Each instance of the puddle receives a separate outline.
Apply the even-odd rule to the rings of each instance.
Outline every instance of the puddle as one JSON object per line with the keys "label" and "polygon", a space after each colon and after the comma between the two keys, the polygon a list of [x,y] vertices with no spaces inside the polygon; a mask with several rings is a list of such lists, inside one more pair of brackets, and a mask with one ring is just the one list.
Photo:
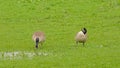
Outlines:
{"label": "puddle", "polygon": [[0,52],[0,59],[18,59],[27,58],[31,59],[35,57],[36,56],[47,56],[52,54],[45,52],[25,52],[17,51],[15,52]]}

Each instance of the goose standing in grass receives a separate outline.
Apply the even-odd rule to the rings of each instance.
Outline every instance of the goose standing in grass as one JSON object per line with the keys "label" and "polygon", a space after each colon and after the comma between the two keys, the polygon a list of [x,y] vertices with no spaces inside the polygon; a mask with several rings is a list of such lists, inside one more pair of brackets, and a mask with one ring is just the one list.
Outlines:
{"label": "goose standing in grass", "polygon": [[42,32],[35,32],[32,37],[33,41],[37,44],[35,46],[37,49],[40,42],[41,46],[42,46],[42,45],[45,40],[45,34]]}
{"label": "goose standing in grass", "polygon": [[87,29],[85,28],[83,28],[80,32],[79,31],[75,37],[76,44],[81,43],[83,43],[83,47],[86,41],[87,37],[86,33],[87,35]]}

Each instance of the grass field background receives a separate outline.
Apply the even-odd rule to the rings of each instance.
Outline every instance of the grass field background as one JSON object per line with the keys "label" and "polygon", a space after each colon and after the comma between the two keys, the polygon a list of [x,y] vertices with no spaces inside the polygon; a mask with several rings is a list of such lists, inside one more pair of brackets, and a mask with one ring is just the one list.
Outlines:
{"label": "grass field background", "polygon": [[[43,55],[37,56],[39,55],[37,55],[30,59],[26,56],[22,56],[22,59],[5,59],[4,56],[1,56],[0,61],[0,68],[53,68],[120,68],[120,35],[119,37],[120,31],[120,1],[118,0],[74,0],[22,0],[0,0],[0,52],[4,53],[7,52],[14,52],[18,51],[25,52],[39,52],[44,53],[42,52],[50,53],[50,55],[48,54],[47,56]],[[42,47],[36,50],[34,44],[35,44],[32,40],[32,34],[36,31],[41,31],[45,32],[46,36],[46,41]],[[88,38],[84,48],[81,43],[77,46],[75,43],[74,38],[77,32],[81,30],[82,27],[86,27],[88,31]]]}

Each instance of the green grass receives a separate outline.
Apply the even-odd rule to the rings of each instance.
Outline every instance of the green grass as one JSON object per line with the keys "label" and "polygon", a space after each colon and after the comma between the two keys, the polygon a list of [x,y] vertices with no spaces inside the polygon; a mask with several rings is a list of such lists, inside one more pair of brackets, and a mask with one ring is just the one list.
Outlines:
{"label": "green grass", "polygon": [[[13,52],[18,51],[25,52],[23,51],[32,52],[47,52],[52,54],[53,55],[43,56],[44,55],[38,56],[34,56],[31,60],[27,57],[22,57],[22,59],[3,59],[4,57],[0,58],[0,68],[53,68],[120,68],[120,35],[119,37],[120,31],[120,1],[118,0],[75,0],[77,1],[71,0],[0,0],[0,52]],[[35,44],[32,40],[32,34],[36,31],[44,31],[46,35],[46,41],[42,47],[37,50],[35,50],[34,45]],[[74,39],[75,36],[77,32],[81,30],[82,27],[86,27],[88,31],[88,38],[84,48],[81,43],[79,46],[76,46]]]}

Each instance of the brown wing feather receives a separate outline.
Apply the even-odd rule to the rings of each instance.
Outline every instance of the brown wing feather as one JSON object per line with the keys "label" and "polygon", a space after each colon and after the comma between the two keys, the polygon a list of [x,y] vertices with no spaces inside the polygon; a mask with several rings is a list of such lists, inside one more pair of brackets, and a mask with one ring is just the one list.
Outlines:
{"label": "brown wing feather", "polygon": [[35,32],[32,37],[33,40],[36,41],[36,38],[39,38],[39,42],[44,41],[45,41],[45,34],[42,32]]}

